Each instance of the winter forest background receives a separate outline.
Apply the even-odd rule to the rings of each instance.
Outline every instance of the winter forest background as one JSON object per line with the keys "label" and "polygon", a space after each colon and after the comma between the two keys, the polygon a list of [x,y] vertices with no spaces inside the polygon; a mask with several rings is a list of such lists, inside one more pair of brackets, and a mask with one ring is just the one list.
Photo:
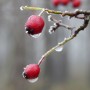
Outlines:
{"label": "winter forest background", "polygon": [[[24,5],[37,6],[51,9],[64,11],[65,10],[73,11],[76,9],[73,9],[69,4],[67,7],[63,7],[59,6],[58,8],[53,7],[51,4],[50,0],[0,0],[0,90],[90,90],[90,23],[88,26],[85,31],[80,32],[80,34],[74,39],[65,45],[63,50],[61,53],[55,52],[48,56],[47,60],[41,65],[41,72],[39,78],[39,79],[36,83],[32,84],[30,83],[22,77],[23,67],[24,67],[28,64],[33,63],[37,63],[43,54],[52,47],[56,45],[59,41],[62,41],[64,37],[68,37],[69,33],[65,30],[62,30],[65,28],[61,28],[53,34],[51,36],[48,32],[49,27],[53,23],[48,22],[46,14],[43,14],[44,19],[46,23],[42,34],[39,38],[35,39],[28,36],[25,32],[24,25],[28,17],[33,14],[39,14],[39,11],[20,11],[20,6]],[[77,20],[73,18],[69,22],[67,17],[63,19],[65,23],[72,26],[77,26],[81,24],[83,20]],[[82,0],[82,6],[78,9],[86,10],[90,10],[90,0]],[[62,19],[59,15],[54,15],[54,17],[58,19]]]}

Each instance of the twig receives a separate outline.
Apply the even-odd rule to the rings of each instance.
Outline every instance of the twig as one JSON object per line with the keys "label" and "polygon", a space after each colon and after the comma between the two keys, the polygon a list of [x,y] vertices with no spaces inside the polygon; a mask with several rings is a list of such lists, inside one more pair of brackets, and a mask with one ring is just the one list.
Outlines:
{"label": "twig", "polygon": [[62,20],[56,20],[56,19],[51,16],[53,15],[49,15],[48,17],[48,21],[51,21],[55,24],[51,26],[50,25],[49,33],[51,34],[56,31],[59,27],[63,27],[71,31],[71,35],[72,34],[72,30],[76,27],[72,27],[67,25],[63,23],[62,24]]}
{"label": "twig", "polygon": [[54,47],[52,48],[44,54],[38,63],[39,66],[41,63],[41,61],[42,63],[44,59],[50,54],[54,51],[55,51],[56,48],[66,44],[68,42],[77,36],[80,31],[84,30],[87,26],[90,20],[90,15],[85,15],[85,17],[83,25],[78,28],[74,33],[73,35],[69,37],[64,39],[63,41],[59,43]]}
{"label": "twig", "polygon": [[[70,18],[75,17],[75,18],[84,20],[83,24],[76,30],[75,30],[73,34],[72,34],[67,38],[65,38],[62,42],[58,43],[55,47],[52,48],[43,55],[42,56],[38,63],[39,66],[43,61],[44,61],[46,57],[52,53],[54,50],[55,52],[55,49],[66,44],[68,42],[77,36],[79,32],[83,30],[87,27],[90,20],[90,10],[86,11],[87,10],[78,10],[78,9],[73,12],[66,11],[64,12],[52,10],[38,7],[31,7],[25,6],[21,6],[20,9],[23,10],[44,10],[44,12],[51,14],[58,14],[64,17],[65,16],[69,16]],[[54,21],[56,25],[57,23],[56,28],[57,29],[60,25],[68,29],[70,29],[72,28],[68,26],[63,24],[63,23],[60,22],[50,17],[52,21]],[[82,17],[78,15],[83,15],[83,17]]]}
{"label": "twig", "polygon": [[55,14],[59,14],[63,16],[67,16],[74,17],[81,14],[88,15],[90,15],[90,10],[86,10],[88,11],[84,10],[79,10],[77,9],[73,12],[67,12],[69,11],[65,12],[57,11],[43,8],[37,7],[33,7],[25,6],[21,6],[20,9],[23,10],[45,10],[45,12]]}

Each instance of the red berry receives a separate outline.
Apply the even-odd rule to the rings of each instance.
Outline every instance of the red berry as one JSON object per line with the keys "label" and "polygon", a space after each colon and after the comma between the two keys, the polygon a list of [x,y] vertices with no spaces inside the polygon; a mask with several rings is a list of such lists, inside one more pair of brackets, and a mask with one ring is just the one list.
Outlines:
{"label": "red berry", "polygon": [[61,0],[61,2],[63,5],[67,5],[70,1],[71,0]]}
{"label": "red berry", "polygon": [[27,65],[24,69],[23,76],[25,79],[33,79],[38,78],[38,76],[40,72],[40,68],[38,64],[31,64]]}
{"label": "red berry", "polygon": [[28,34],[32,35],[41,33],[44,26],[44,21],[42,17],[41,16],[33,15],[31,16],[30,16],[25,24],[25,28],[28,33]]}
{"label": "red berry", "polygon": [[61,2],[61,0],[52,0],[52,2],[54,6],[58,6]]}
{"label": "red berry", "polygon": [[80,6],[81,4],[81,0],[73,0],[72,3],[73,7],[76,8]]}

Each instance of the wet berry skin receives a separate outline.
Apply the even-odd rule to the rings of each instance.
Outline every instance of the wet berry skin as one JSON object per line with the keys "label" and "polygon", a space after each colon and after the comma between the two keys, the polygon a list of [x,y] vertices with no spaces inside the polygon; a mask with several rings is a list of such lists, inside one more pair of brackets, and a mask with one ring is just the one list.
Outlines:
{"label": "wet berry skin", "polygon": [[61,0],[52,0],[52,2],[54,6],[58,6],[61,2]]}
{"label": "wet berry skin", "polygon": [[45,24],[43,18],[40,16],[35,15],[31,15],[28,19],[25,24],[25,28],[28,33],[28,34],[35,35],[33,34],[38,34],[42,32],[44,25]]}
{"label": "wet berry skin", "polygon": [[23,77],[26,79],[33,79],[37,78],[40,72],[40,68],[38,64],[31,64],[27,65],[24,69],[23,73]]}
{"label": "wet berry skin", "polygon": [[81,4],[81,0],[73,0],[72,3],[73,7],[76,8],[80,6]]}

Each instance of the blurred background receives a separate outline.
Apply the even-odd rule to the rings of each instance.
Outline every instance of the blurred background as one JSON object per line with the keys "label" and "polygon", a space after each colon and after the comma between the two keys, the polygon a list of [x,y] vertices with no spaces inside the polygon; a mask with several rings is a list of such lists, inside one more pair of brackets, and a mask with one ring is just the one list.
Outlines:
{"label": "blurred background", "polygon": [[[41,12],[39,11],[20,11],[20,6],[27,5],[33,6],[37,6],[51,9],[64,11],[67,10],[72,11],[76,10],[72,8],[71,3],[67,6],[58,6],[57,8],[53,6],[50,0],[0,0],[0,90],[90,90],[90,25],[84,30],[86,31],[81,31],[79,35],[74,39],[65,45],[63,51],[61,52],[54,52],[48,56],[41,66],[41,72],[39,76],[39,80],[35,83],[30,83],[22,77],[23,67],[24,67],[28,64],[33,63],[37,63],[43,54],[48,50],[64,39],[64,37],[68,37],[71,33],[64,28],[59,28],[56,32],[51,35],[48,32],[49,28],[53,23],[48,22],[47,16],[46,12],[42,15],[45,21],[45,26],[42,35],[38,38],[36,39],[31,37],[25,33],[24,25],[28,17],[33,14],[37,15]],[[62,19],[64,24],[65,23],[69,25],[78,27],[78,26],[82,24],[82,20],[78,20],[73,18],[70,20],[68,20],[68,17],[62,18],[58,15],[53,16],[57,19]],[[81,0],[82,2],[82,6],[78,9],[86,10],[90,10],[90,0]]]}

